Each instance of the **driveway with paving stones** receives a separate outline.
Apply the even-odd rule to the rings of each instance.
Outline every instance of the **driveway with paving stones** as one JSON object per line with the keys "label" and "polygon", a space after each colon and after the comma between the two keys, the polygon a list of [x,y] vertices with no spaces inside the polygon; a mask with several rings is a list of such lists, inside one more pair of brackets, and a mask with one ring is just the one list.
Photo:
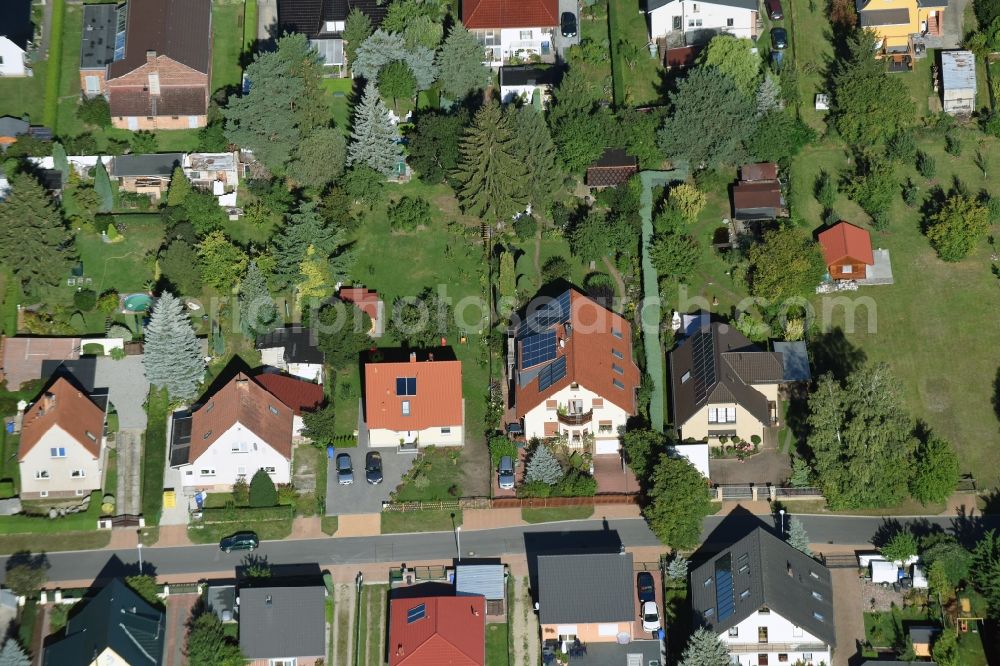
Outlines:
{"label": "driveway with paving stones", "polygon": [[[390,494],[399,484],[403,476],[411,467],[417,455],[397,453],[394,448],[371,448],[364,445],[353,448],[335,449],[334,458],[341,453],[347,453],[351,458],[355,481],[350,485],[339,485],[334,460],[328,459],[326,511],[328,515],[360,514],[381,512],[382,502],[388,500]],[[383,482],[376,485],[368,484],[365,478],[365,464],[366,456],[369,451],[377,451],[382,455],[383,471]]]}
{"label": "driveway with paving stones", "polygon": [[116,360],[106,356],[97,357],[94,380],[94,386],[109,389],[109,399],[118,414],[120,430],[133,429],[146,430],[147,418],[144,405],[149,389],[149,384],[145,377],[141,354]]}

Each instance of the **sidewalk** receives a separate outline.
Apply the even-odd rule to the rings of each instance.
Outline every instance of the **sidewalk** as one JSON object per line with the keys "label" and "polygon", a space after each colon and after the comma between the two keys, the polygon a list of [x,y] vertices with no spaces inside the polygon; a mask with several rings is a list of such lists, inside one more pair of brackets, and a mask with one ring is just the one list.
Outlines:
{"label": "sidewalk", "polygon": [[463,511],[462,520],[462,529],[469,531],[521,526],[526,524],[522,519],[520,508],[511,508],[507,509],[467,509]]}

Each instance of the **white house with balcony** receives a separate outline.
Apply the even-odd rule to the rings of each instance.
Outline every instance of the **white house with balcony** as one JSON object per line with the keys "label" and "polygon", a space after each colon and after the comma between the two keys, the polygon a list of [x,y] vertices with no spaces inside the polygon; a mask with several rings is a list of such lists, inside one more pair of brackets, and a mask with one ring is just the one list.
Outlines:
{"label": "white house with balcony", "polygon": [[171,421],[170,465],[181,470],[182,486],[207,490],[230,490],[238,478],[244,478],[248,483],[257,470],[264,469],[276,485],[290,483],[293,433],[293,410],[251,378],[241,372],[189,414],[175,416]]}
{"label": "white house with balcony", "polygon": [[702,0],[647,0],[647,16],[651,41],[665,40],[668,47],[692,46],[706,43],[714,36],[721,33],[730,34],[739,38],[755,39],[758,35],[758,0],[713,0],[709,2]]}
{"label": "white house with balcony", "polygon": [[538,298],[529,305],[524,317],[512,330],[508,343],[507,375],[510,387],[506,429],[508,433],[526,438],[564,438],[571,447],[579,448],[593,438],[594,454],[615,454],[619,447],[619,437],[629,417],[636,413],[636,391],[640,382],[640,373],[632,357],[632,328],[627,320],[574,289],[570,289],[555,298]]}
{"label": "white house with balcony", "polygon": [[720,552],[690,573],[691,599],[695,625],[712,629],[726,645],[734,663],[743,666],[765,666],[800,663],[809,666],[832,663],[835,636],[832,582],[830,572],[825,566],[786,543],[761,526],[748,535]]}
{"label": "white house with balcony", "polygon": [[483,48],[484,63],[496,67],[506,64],[541,62],[551,63],[555,61],[555,49],[553,38],[559,27],[559,0],[524,0],[514,3],[503,0],[462,0],[462,21],[466,28],[476,36]]}

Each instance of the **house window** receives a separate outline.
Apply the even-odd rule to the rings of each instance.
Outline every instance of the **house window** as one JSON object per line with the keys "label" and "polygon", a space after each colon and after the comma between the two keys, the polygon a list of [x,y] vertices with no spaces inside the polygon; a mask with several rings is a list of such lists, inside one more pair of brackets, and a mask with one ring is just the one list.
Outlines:
{"label": "house window", "polygon": [[50,457],[55,458],[66,458],[66,451],[65,447],[51,447],[50,450]]}
{"label": "house window", "polygon": [[749,589],[745,589],[745,590],[741,592],[740,597],[741,599],[745,599],[749,597],[750,595],[750,591]]}
{"label": "house window", "polygon": [[246,476],[246,467],[242,465],[237,467],[237,475],[243,477],[241,476]]}
{"label": "house window", "polygon": [[818,580],[819,578],[819,576],[815,571],[811,571],[809,572],[811,577]]}
{"label": "house window", "polygon": [[682,16],[673,16],[673,30],[680,30],[682,27]]}
{"label": "house window", "polygon": [[47,490],[43,490],[39,492],[39,496],[42,498],[44,498],[48,497],[48,493],[49,494]]}
{"label": "house window", "polygon": [[734,19],[732,18],[727,18],[727,27],[733,27],[734,25]]}
{"label": "house window", "polygon": [[598,428],[598,433],[608,434],[613,432],[613,426],[611,421],[599,421]]}
{"label": "house window", "polygon": [[200,471],[200,475],[204,477],[210,477],[215,476],[216,472],[215,469],[201,469]]}
{"label": "house window", "polygon": [[269,662],[269,666],[297,666],[297,658],[279,658],[277,659],[271,659]]}
{"label": "house window", "polygon": [[614,387],[619,389],[624,390],[625,387],[623,383],[617,379],[613,379],[613,383]]}
{"label": "house window", "polygon": [[779,653],[778,656],[778,662],[781,663],[787,663],[788,661],[788,654],[786,653]]}
{"label": "house window", "polygon": [[700,19],[689,19],[688,23],[688,27],[702,27],[703,23],[702,19],[698,18]]}
{"label": "house window", "polygon": [[758,628],[758,643],[768,643],[768,627],[764,626]]}
{"label": "house window", "polygon": [[616,374],[623,375],[624,373],[624,369],[620,366],[616,364],[612,363],[612,368],[613,372],[618,373]]}
{"label": "house window", "polygon": [[736,407],[731,408],[709,408],[708,421],[711,424],[723,423],[724,424],[736,424]]}
{"label": "house window", "polygon": [[604,402],[603,398],[593,398],[592,401],[592,409],[600,409],[604,407]]}
{"label": "house window", "polygon": [[500,34],[500,30],[477,30],[475,34],[479,42],[483,46],[501,46]]}
{"label": "house window", "polygon": [[813,659],[813,654],[811,653],[802,653],[802,660],[808,663],[812,661]]}
{"label": "house window", "polygon": [[712,617],[714,614],[714,608],[710,608],[706,610],[705,610],[703,614],[703,615],[706,619]]}
{"label": "house window", "polygon": [[50,478],[50,474],[48,470],[36,470],[35,475],[35,480],[47,480]]}
{"label": "house window", "polygon": [[76,469],[71,471],[71,478],[79,479],[80,478],[85,478],[86,476],[85,470],[80,469]]}
{"label": "house window", "polygon": [[86,437],[92,441],[96,442],[97,440],[96,436],[91,432],[89,431],[85,431],[85,433]]}
{"label": "house window", "polygon": [[623,360],[624,356],[622,352],[618,350],[613,348],[611,352],[613,357],[619,359],[619,360]]}
{"label": "house window", "polygon": [[614,328],[612,328],[612,334],[615,338],[619,339],[623,339],[623,335],[622,331]]}
{"label": "house window", "polygon": [[710,577],[708,578],[706,578],[703,584],[704,587],[706,587],[710,586],[712,582],[712,578]]}
{"label": "house window", "polygon": [[274,415],[278,415],[279,413],[278,409],[274,406],[273,405],[269,405],[269,411]]}
{"label": "house window", "polygon": [[523,30],[519,31],[519,39],[523,41],[533,39],[533,33],[530,29],[528,30]]}
{"label": "house window", "polygon": [[212,434],[212,430],[207,430],[203,435],[203,440],[207,440],[211,435]]}
{"label": "house window", "polygon": [[410,416],[410,401],[404,400],[402,403],[402,415],[406,416]]}
{"label": "house window", "polygon": [[853,272],[853,266],[850,264],[844,264],[842,268],[842,272],[849,274]]}
{"label": "house window", "polygon": [[681,378],[681,383],[685,383],[690,380],[691,376],[691,372],[689,371],[685,371]]}
{"label": "house window", "polygon": [[692,3],[691,8],[692,6],[692,12],[694,13],[698,13],[699,10],[698,5],[697,3]]}
{"label": "house window", "polygon": [[768,607],[764,606],[758,610],[758,614],[765,615],[769,615],[770,611]]}
{"label": "house window", "polygon": [[205,408],[205,412],[206,414],[211,412],[214,408],[214,401],[211,402],[207,404]]}
{"label": "house window", "polygon": [[792,630],[792,636],[796,638],[801,638],[803,635],[803,631],[801,627],[795,626],[794,626]]}
{"label": "house window", "polygon": [[247,448],[247,443],[244,441],[240,441],[238,442],[234,441],[231,445],[231,452],[238,453],[246,453],[248,449]]}
{"label": "house window", "polygon": [[84,489],[76,489],[75,491],[75,495],[77,496],[81,496],[85,493]]}
{"label": "house window", "polygon": [[738,637],[739,633],[738,625],[733,627],[729,628],[728,632],[728,636],[731,637]]}
{"label": "house window", "polygon": [[749,571],[749,565],[747,564],[743,564],[739,569],[739,573],[745,573]]}
{"label": "house window", "polygon": [[450,435],[451,433],[451,428],[449,427],[442,427],[440,430],[441,435]]}
{"label": "house window", "polygon": [[406,624],[411,624],[424,618],[426,614],[426,604],[421,603],[407,610]]}
{"label": "house window", "polygon": [[272,466],[268,466],[270,467],[265,467],[263,468],[267,474],[275,474],[276,472],[276,468]]}

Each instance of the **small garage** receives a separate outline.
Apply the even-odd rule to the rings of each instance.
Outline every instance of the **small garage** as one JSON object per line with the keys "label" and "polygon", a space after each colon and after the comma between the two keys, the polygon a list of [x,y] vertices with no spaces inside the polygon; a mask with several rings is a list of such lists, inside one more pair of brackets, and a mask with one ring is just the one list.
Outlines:
{"label": "small garage", "polygon": [[954,51],[942,51],[940,55],[941,88],[943,111],[954,116],[969,116],[975,111],[977,86],[976,79],[976,67],[974,54],[970,51],[956,50]]}

